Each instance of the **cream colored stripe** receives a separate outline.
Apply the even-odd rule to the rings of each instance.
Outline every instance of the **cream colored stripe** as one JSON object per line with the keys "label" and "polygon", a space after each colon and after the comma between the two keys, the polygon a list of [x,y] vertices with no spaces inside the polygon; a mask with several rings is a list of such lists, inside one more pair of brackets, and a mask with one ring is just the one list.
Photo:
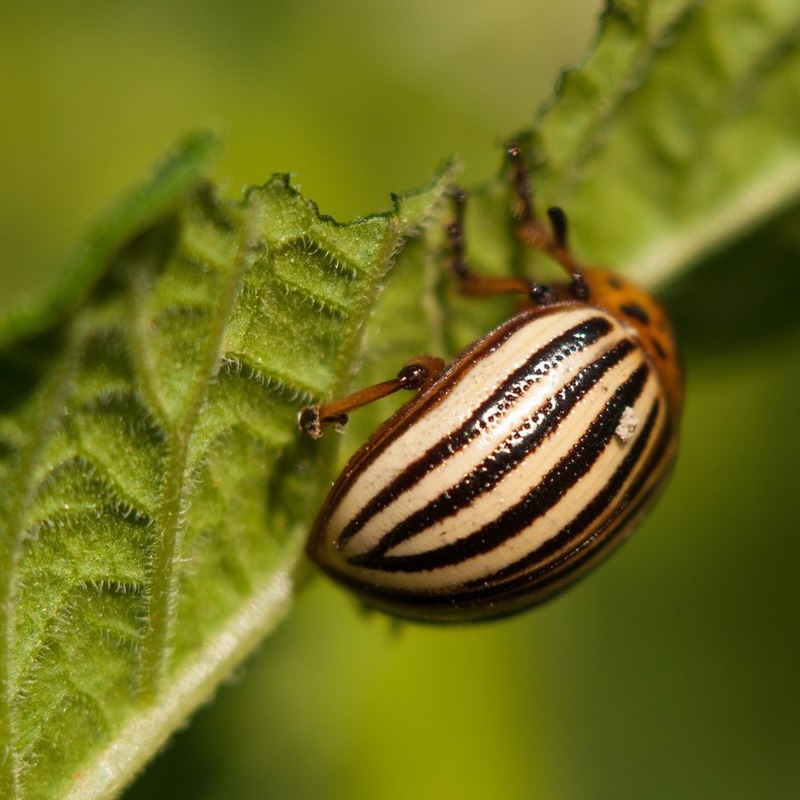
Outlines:
{"label": "cream colored stripe", "polygon": [[[440,591],[455,587],[467,581],[479,579],[513,563],[536,549],[553,537],[606,485],[608,478],[621,463],[636,437],[623,444],[615,437],[587,474],[561,498],[560,502],[518,535],[494,550],[458,564],[426,572],[375,572],[375,580],[389,588],[405,589],[411,592]],[[505,495],[506,486],[500,496],[486,499],[479,514],[476,509],[471,509],[482,523],[494,518],[501,510],[522,497],[532,484],[526,481],[519,481],[520,468],[514,472],[515,491]],[[450,530],[434,527],[415,539],[422,539],[423,544],[439,546],[449,540],[456,540],[476,529],[472,519],[465,518],[465,530],[454,532],[457,523],[454,517]],[[650,379],[635,406],[637,413],[645,414],[660,391],[657,382]],[[551,467],[574,441],[574,436],[566,437],[557,449],[558,456],[540,450],[538,457],[544,456]],[[604,405],[591,398],[592,416]],[[546,471],[546,467],[536,463],[536,481]],[[405,546],[416,540],[410,540],[391,553],[410,552]],[[358,570],[361,579],[369,580],[370,570]],[[608,393],[597,392],[607,399]]]}
{"label": "cream colored stripe", "polygon": [[[362,474],[356,477],[334,510],[329,521],[330,536],[333,541],[361,508],[411,463],[436,444],[449,432],[459,429],[479,405],[495,392],[511,372],[523,365],[534,352],[568,329],[598,315],[596,309],[578,308],[532,320],[515,333],[495,351],[478,361],[461,375],[454,391],[445,397],[433,413],[423,415],[404,433],[385,448]],[[409,496],[415,497],[419,483],[399,501],[405,510],[389,512],[395,521],[432,500],[430,488],[439,489],[444,482],[433,473],[428,488],[421,491],[419,503],[408,505]],[[550,375],[530,390],[543,402],[547,395],[557,390],[569,376],[565,370],[559,368],[557,384]],[[393,526],[394,522],[376,525],[374,533],[361,543],[353,543],[351,553],[368,549],[384,531]],[[615,323],[611,334],[603,339],[606,349],[623,335],[621,327]],[[502,429],[509,429],[508,417],[518,418],[514,407],[502,421],[495,423]],[[481,436],[481,441],[471,443],[467,450],[477,446],[487,453],[492,447]],[[475,449],[472,464],[479,460],[479,451]],[[578,354],[578,364],[584,363],[585,354]],[[463,469],[469,469],[469,461],[465,461]],[[599,352],[598,346],[594,345],[591,352]]]}
{"label": "cream colored stripe", "polygon": [[500,386],[509,373],[524,364],[531,354],[568,328],[596,315],[596,311],[580,307],[568,312],[567,318],[560,314],[547,315],[531,321],[517,331],[495,351],[477,361],[474,366],[462,373],[454,388],[437,407],[435,414],[427,414],[416,420],[412,427],[387,446],[372,462],[370,468],[354,479],[346,496],[342,498],[330,522],[332,530],[342,530],[366,503],[388,483],[404,470],[410,459],[414,460],[437,443],[448,432],[460,427],[475,409]]}
{"label": "cream colored stripe", "polygon": [[[538,449],[534,450],[491,491],[480,496],[467,508],[461,510],[458,514],[430,527],[420,534],[390,550],[387,555],[397,556],[430,551],[465,538],[496,518],[508,508],[522,501],[567,454],[603,410],[615,387],[626,381],[643,362],[639,351],[634,351],[603,378],[570,413]],[[587,475],[579,483],[586,481]]]}
{"label": "cream colored stripe", "polygon": [[[515,405],[512,411],[499,420],[483,435],[475,439],[448,459],[435,471],[427,475],[414,486],[412,490],[404,493],[382,511],[376,514],[345,547],[346,557],[369,550],[380,542],[383,536],[413,513],[425,507],[472,472],[502,442],[511,437],[515,430],[544,423],[544,413],[534,420],[533,415],[552,398],[584,368],[617,342],[605,339],[562,363],[561,367],[533,386]],[[481,497],[457,516],[469,517],[476,513],[486,520],[486,513],[497,513],[496,500],[503,492],[502,486],[510,487],[504,493],[509,494],[518,483],[524,484],[518,491],[525,492],[536,479],[530,477],[530,470],[521,473],[517,467],[493,491]],[[442,536],[442,540],[424,545],[422,541],[426,534],[422,532],[391,551],[394,556],[435,548],[452,540],[447,536]],[[563,441],[567,450],[571,444],[568,433],[565,437],[559,430],[576,423],[568,417],[547,440],[548,455],[557,460],[556,451],[549,448]],[[454,521],[453,517],[429,530],[437,538],[441,531],[450,528]],[[619,373],[613,370],[599,385],[606,385],[606,380],[614,381]],[[598,395],[598,403],[601,407],[608,395]],[[481,502],[488,502],[491,508],[484,513]],[[584,410],[590,393],[578,406]]]}

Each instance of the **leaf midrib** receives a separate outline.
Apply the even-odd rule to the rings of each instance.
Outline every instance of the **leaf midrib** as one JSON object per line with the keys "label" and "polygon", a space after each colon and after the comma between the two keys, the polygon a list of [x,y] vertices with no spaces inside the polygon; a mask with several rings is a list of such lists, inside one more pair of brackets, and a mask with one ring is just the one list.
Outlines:
{"label": "leaf midrib", "polygon": [[[186,528],[185,515],[192,484],[190,472],[196,465],[191,458],[191,440],[209,393],[209,389],[221,363],[221,350],[226,328],[248,259],[246,243],[251,237],[246,214],[242,214],[234,249],[233,266],[212,265],[224,275],[224,291],[220,292],[210,328],[204,360],[197,368],[182,418],[170,425],[163,405],[159,410],[167,437],[167,454],[164,480],[165,492],[154,514],[154,530],[158,531],[150,566],[151,577],[147,627],[142,644],[139,674],[140,701],[152,704],[166,682],[177,615],[178,585],[177,565]],[[142,356],[146,356],[146,342],[142,339],[135,351]],[[142,374],[147,373],[145,359],[136,365]],[[143,327],[133,324],[138,336]]]}

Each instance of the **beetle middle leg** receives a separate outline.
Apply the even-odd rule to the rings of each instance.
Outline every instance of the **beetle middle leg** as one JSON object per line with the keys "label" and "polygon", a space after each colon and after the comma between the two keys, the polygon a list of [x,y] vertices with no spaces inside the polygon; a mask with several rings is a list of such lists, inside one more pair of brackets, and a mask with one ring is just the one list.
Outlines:
{"label": "beetle middle leg", "polygon": [[445,362],[440,358],[423,354],[413,359],[400,370],[395,378],[362,388],[338,400],[325,404],[306,406],[298,413],[298,426],[303,433],[315,439],[322,436],[324,426],[331,425],[338,428],[347,423],[351,411],[393,394],[400,390],[421,391],[431,384],[444,368]]}

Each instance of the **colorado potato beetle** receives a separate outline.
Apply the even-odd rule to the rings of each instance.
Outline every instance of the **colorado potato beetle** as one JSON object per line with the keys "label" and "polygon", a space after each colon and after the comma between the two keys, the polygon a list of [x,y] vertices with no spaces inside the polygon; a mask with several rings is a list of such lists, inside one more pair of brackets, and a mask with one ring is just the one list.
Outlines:
{"label": "colorado potato beetle", "polygon": [[609,270],[579,267],[566,245],[566,217],[559,208],[548,209],[549,226],[534,215],[528,172],[517,146],[508,146],[519,236],[526,244],[551,256],[569,275],[563,285],[545,286],[520,279],[480,277],[466,264],[462,194],[457,194],[455,218],[448,228],[449,266],[463,293],[474,296],[519,292],[526,299],[520,311],[461,353],[446,369],[443,360],[428,356],[415,359],[392,380],[366,388],[331,404],[303,408],[298,425],[307,435],[320,436],[323,426],[345,424],[349,411],[404,388],[416,391],[415,397],[397,411],[354,454],[331,489],[310,534],[306,553],[321,569],[368,604],[400,617],[429,622],[468,622],[506,615],[540,602],[577,580],[628,536],[664,486],[676,454],[683,383],[671,326],[662,307],[647,293]]}

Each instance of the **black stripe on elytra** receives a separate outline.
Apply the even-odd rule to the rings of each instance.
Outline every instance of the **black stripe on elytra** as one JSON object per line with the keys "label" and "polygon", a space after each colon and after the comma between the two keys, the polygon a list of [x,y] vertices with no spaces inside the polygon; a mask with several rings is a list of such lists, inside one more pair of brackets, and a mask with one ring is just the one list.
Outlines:
{"label": "black stripe on elytra", "polygon": [[[470,608],[484,608],[488,602],[498,609],[496,616],[504,616],[503,606],[516,598],[529,595],[530,605],[540,601],[570,585],[569,575],[580,571],[599,556],[617,536],[606,537],[600,550],[589,545],[602,530],[580,543],[564,558],[501,583],[498,577],[513,569],[519,569],[519,562],[493,574],[440,593],[410,593],[381,586],[379,595],[384,599],[393,597],[406,608],[463,609],[467,614]],[[662,425],[660,434],[646,467],[626,494],[629,500],[620,517],[612,518],[614,534],[624,531],[629,520],[660,489],[663,479],[649,486],[648,478],[666,455],[671,437],[670,425]],[[658,412],[658,403],[648,416],[644,429],[656,425]],[[641,451],[630,459],[635,464],[647,446],[643,445]],[[526,607],[515,604],[506,613],[513,613]],[[653,430],[644,430],[640,436],[651,437]],[[370,593],[371,586],[359,586],[360,591]]]}
{"label": "black stripe on elytra", "polygon": [[[660,464],[667,455],[672,435],[670,425],[662,425],[660,434],[648,462],[622,500],[620,514],[612,517],[590,536],[583,539],[563,557],[538,569],[527,572],[510,581],[497,582],[497,576],[486,577],[450,591],[447,597],[423,596],[403,599],[405,603],[427,607],[448,606],[467,608],[483,605],[488,601],[500,607],[516,598],[529,597],[531,604],[541,601],[566,588],[590,566],[608,552],[619,537],[630,533],[630,522],[642,509],[646,508],[661,488],[668,473],[669,463]],[[656,469],[663,473],[654,483],[648,480]],[[525,607],[515,604],[510,613]]]}
{"label": "black stripe on elytra", "polygon": [[468,536],[430,551],[403,556],[380,556],[370,560],[368,552],[364,557],[351,559],[351,563],[391,572],[411,572],[431,570],[453,565],[491,551],[515,536],[551,508],[555,506],[567,491],[589,471],[613,437],[625,408],[633,406],[643,389],[649,374],[649,367],[643,363],[616,391],[569,452],[559,461],[523,499],[490,522]]}
{"label": "black stripe on elytra", "polygon": [[386,533],[376,545],[367,552],[354,557],[351,563],[363,566],[375,566],[388,550],[470,505],[480,495],[491,490],[508,474],[519,467],[520,462],[541,446],[578,404],[610,370],[624,360],[636,347],[630,339],[624,339],[612,349],[601,355],[583,368],[551,398],[530,414],[522,425],[514,430],[469,473],[422,508],[411,514]]}
{"label": "black stripe on elytra", "polygon": [[[587,538],[581,539],[582,534],[606,511],[639,463],[653,435],[661,405],[659,401],[655,401],[639,434],[622,461],[603,487],[560,532],[524,557],[496,572],[465,584],[464,590],[492,585],[506,593],[511,591],[518,585],[527,585],[544,575],[555,571],[558,564],[550,563],[537,570],[527,571],[575,541],[564,561],[573,556],[589,543]],[[630,504],[638,505],[638,496],[642,491],[647,476],[644,471],[618,502],[619,508],[625,508]],[[648,475],[655,463],[651,457],[648,461]],[[621,531],[624,518],[614,528]],[[506,580],[520,573],[525,573],[514,580]],[[662,451],[658,457],[664,456]]]}
{"label": "black stripe on elytra", "polygon": [[[338,539],[340,545],[346,543],[375,515],[444,461],[453,455],[482,433],[489,423],[495,423],[529,390],[530,386],[549,374],[560,363],[579,353],[611,332],[611,323],[605,317],[593,317],[576,325],[555,337],[535,352],[517,369],[509,375],[497,389],[478,406],[458,429],[446,435],[409,465],[366,503],[344,528]],[[493,413],[490,420],[485,419],[490,409]]]}

